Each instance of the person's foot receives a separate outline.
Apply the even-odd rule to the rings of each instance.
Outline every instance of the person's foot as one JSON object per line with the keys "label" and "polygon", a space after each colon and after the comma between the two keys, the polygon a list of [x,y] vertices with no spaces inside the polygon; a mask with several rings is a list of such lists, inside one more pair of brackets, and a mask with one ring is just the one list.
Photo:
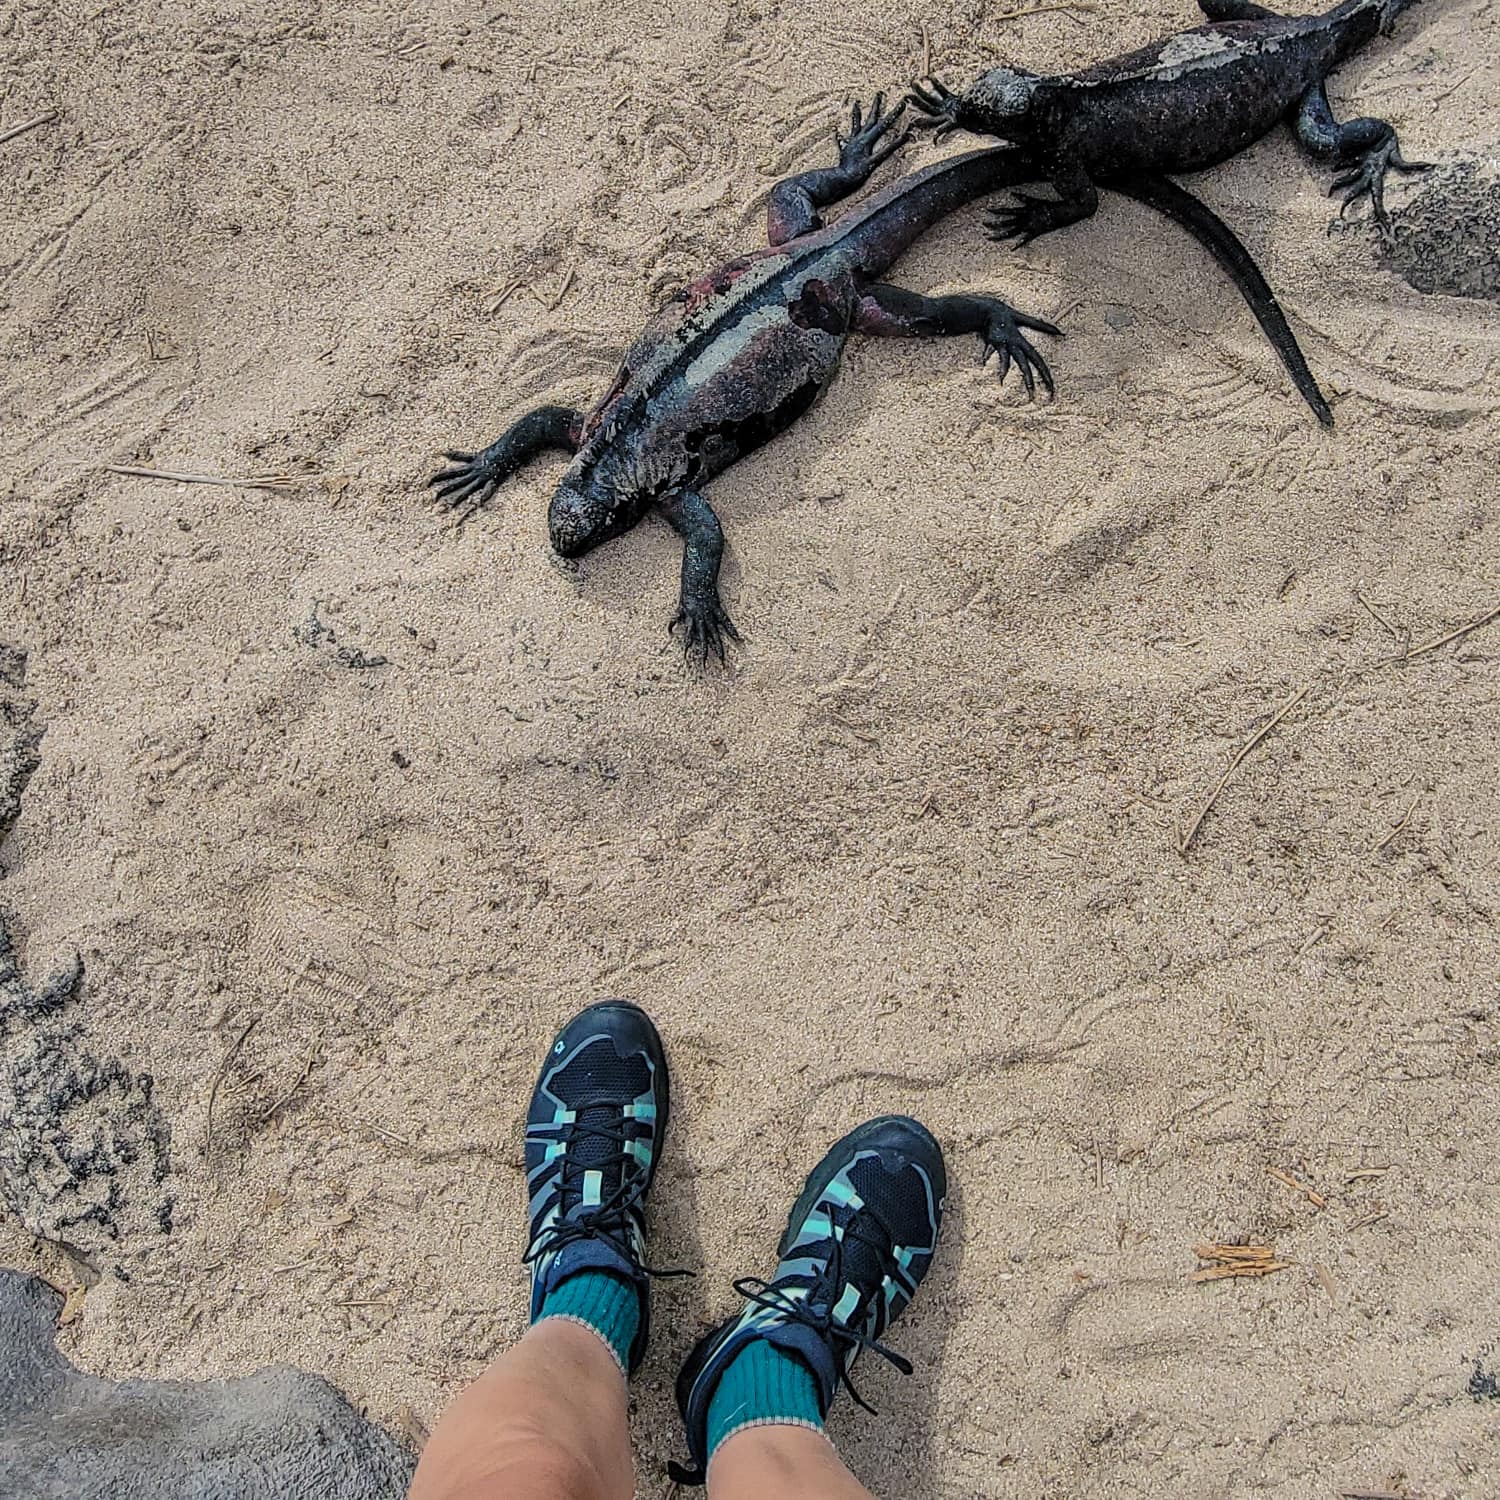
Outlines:
{"label": "person's foot", "polygon": [[734,1284],[746,1301],[740,1312],[702,1338],[677,1377],[677,1396],[695,1469],[673,1469],[681,1482],[701,1482],[715,1447],[746,1426],[788,1424],[819,1428],[840,1383],[867,1409],[848,1377],[859,1351],[871,1348],[908,1374],[911,1364],[879,1341],[908,1303],[931,1265],[944,1207],[946,1176],[941,1148],[925,1128],[910,1118],[890,1116],[870,1121],[839,1141],[813,1171],[793,1208],[779,1248],[780,1262],[770,1282],[748,1277]]}
{"label": "person's foot", "polygon": [[527,1118],[525,1148],[531,1234],[524,1256],[532,1275],[531,1320],[560,1315],[589,1326],[608,1343],[627,1372],[634,1372],[644,1354],[649,1332],[649,1273],[644,1262],[644,1201],[658,1162],[669,1111],[668,1070],[660,1038],[645,1012],[626,1002],[612,999],[587,1008],[561,1029],[543,1065]]}

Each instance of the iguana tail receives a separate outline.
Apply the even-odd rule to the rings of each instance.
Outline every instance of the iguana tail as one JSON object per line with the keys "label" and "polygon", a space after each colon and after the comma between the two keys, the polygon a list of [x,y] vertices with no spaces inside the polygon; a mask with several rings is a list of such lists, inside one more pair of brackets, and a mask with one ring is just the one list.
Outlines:
{"label": "iguana tail", "polygon": [[1260,269],[1232,230],[1202,202],[1172,181],[1162,177],[1140,177],[1110,183],[1112,189],[1147,204],[1186,229],[1210,252],[1241,292],[1298,389],[1323,425],[1332,427],[1333,416],[1280,305]]}

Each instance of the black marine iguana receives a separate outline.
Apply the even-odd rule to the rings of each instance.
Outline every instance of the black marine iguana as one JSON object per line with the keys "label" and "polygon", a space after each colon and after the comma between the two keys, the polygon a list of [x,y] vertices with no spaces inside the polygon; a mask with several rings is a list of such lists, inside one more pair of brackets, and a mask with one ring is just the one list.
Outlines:
{"label": "black marine iguana", "polygon": [[1043,76],[1002,66],[986,73],[961,97],[933,79],[914,87],[910,97],[939,137],[956,128],[1000,136],[1038,152],[1058,197],[1052,201],[1018,193],[1016,205],[994,211],[988,220],[993,238],[1027,242],[1094,214],[1100,184],[1144,201],[1198,235],[1236,281],[1319,419],[1331,425],[1331,413],[1293,339],[1267,323],[1275,300],[1248,253],[1217,216],[1162,174],[1198,171],[1225,161],[1287,119],[1310,154],[1343,170],[1330,191],[1346,191],[1340,214],[1368,195],[1377,221],[1387,223],[1383,192],[1387,170],[1416,171],[1427,165],[1403,160],[1394,128],[1379,119],[1335,120],[1324,83],[1332,70],[1415,0],[1346,0],[1324,15],[1289,19],[1248,0],[1199,0],[1211,22],[1072,75]]}
{"label": "black marine iguana", "polygon": [[899,337],[979,334],[985,358],[996,353],[1002,382],[1013,361],[1030,396],[1038,379],[1052,393],[1051,371],[1020,330],[1059,334],[1058,328],[986,296],[923,296],[876,280],[928,228],[952,210],[991,191],[1038,178],[1036,159],[1015,147],[991,148],[950,159],[902,179],[826,229],[818,212],[856,191],[906,140],[905,134],[881,142],[903,114],[904,104],[887,113],[878,94],[866,119],[855,104],[848,137],[839,136],[839,164],[790,177],[771,190],[768,248],[732,261],[676,293],[630,349],[611,387],[590,413],[549,405],[530,412],[481,453],[449,452],[450,466],[431,480],[444,504],[479,506],[532,456],[551,447],[575,454],[548,508],[551,545],[564,558],[575,558],[636,525],[654,507],[684,540],[679,608],[668,629],[684,626],[684,650],[724,657],[724,637],[740,639],[719,598],[717,580],[723,548],[721,525],[699,487],[788,426],[808,409],[832,377],[850,332]]}

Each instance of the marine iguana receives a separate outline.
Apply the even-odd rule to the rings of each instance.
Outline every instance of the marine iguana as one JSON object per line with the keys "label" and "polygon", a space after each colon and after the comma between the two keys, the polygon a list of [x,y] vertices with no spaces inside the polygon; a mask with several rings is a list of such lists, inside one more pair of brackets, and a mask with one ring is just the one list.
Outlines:
{"label": "marine iguana", "polygon": [[563,558],[576,558],[631,528],[654,508],[684,541],[680,601],[668,631],[683,627],[685,653],[725,658],[725,638],[740,639],[717,593],[723,531],[700,487],[780,432],[808,409],[833,376],[850,332],[896,337],[979,334],[982,360],[997,354],[1001,381],[1014,363],[1030,397],[1039,381],[1052,394],[1051,370],[1021,330],[1059,335],[1057,327],[986,296],[923,296],[876,279],[927,229],[949,212],[991,191],[1038,178],[1033,155],[1010,145],[968,153],[906,176],[827,228],[819,212],[856,191],[908,138],[890,134],[906,105],[888,111],[877,94],[867,117],[854,105],[848,135],[838,134],[838,165],[797,174],[775,185],[769,200],[769,247],[731,261],[675,293],[630,349],[608,391],[589,413],[551,404],[530,412],[480,453],[448,451],[450,466],[430,479],[442,503],[478,507],[531,457],[549,448],[574,454],[548,509],[550,544]]}
{"label": "marine iguana", "polygon": [[1342,169],[1330,192],[1345,192],[1340,214],[1368,196],[1377,222],[1385,225],[1384,184],[1388,170],[1417,171],[1429,165],[1403,159],[1394,127],[1372,117],[1338,123],[1327,98],[1325,79],[1332,69],[1392,21],[1415,0],[1344,0],[1325,14],[1303,18],[1284,17],[1248,0],[1199,0],[1209,23],[1077,73],[1047,77],[1007,66],[990,70],[960,97],[935,80],[914,86],[910,98],[939,137],[957,129],[1000,136],[1038,152],[1057,195],[1055,201],[1018,193],[1015,205],[993,211],[988,220],[992,237],[1025,243],[1094,214],[1100,184],[1146,202],[1199,236],[1236,281],[1319,419],[1331,425],[1331,413],[1289,331],[1284,339],[1266,320],[1275,300],[1248,253],[1217,216],[1162,174],[1192,172],[1222,163],[1286,119],[1312,157]]}

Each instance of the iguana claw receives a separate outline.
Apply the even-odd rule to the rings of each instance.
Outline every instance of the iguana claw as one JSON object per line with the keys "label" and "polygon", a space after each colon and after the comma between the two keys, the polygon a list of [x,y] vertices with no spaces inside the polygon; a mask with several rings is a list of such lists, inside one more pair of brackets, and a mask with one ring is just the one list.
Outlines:
{"label": "iguana claw", "polygon": [[932,130],[934,142],[943,140],[947,135],[963,128],[960,119],[963,101],[938,80],[929,76],[911,85],[907,98],[920,115],[912,122],[916,128]]}
{"label": "iguana claw", "polygon": [[1329,197],[1344,191],[1338,217],[1344,218],[1351,207],[1367,196],[1371,201],[1373,220],[1382,228],[1389,227],[1390,220],[1384,201],[1384,186],[1388,170],[1411,173],[1429,170],[1433,164],[1424,162],[1409,162],[1400,155],[1399,145],[1394,135],[1388,142],[1371,150],[1358,164],[1335,179],[1329,187]]}

